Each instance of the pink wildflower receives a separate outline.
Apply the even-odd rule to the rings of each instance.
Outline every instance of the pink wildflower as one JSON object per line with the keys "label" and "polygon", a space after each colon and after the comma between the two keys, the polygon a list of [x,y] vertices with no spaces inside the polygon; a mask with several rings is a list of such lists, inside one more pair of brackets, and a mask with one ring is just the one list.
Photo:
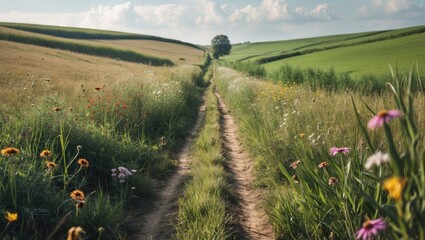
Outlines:
{"label": "pink wildflower", "polygon": [[359,229],[356,234],[356,239],[369,240],[370,240],[375,236],[376,236],[379,231],[386,229],[387,225],[383,219],[381,218],[377,218],[379,219],[372,220],[368,220],[368,219],[363,223],[362,228]]}
{"label": "pink wildflower", "polygon": [[373,129],[375,129],[384,125],[384,123],[387,123],[392,120],[392,119],[401,117],[403,114],[402,112],[396,109],[388,111],[384,110],[378,112],[378,114],[371,118],[368,122],[368,128]]}
{"label": "pink wildflower", "polygon": [[330,149],[330,153],[333,157],[334,156],[339,153],[347,154],[348,153],[351,151],[351,148],[344,147],[338,148],[340,147],[333,147],[331,148]]}

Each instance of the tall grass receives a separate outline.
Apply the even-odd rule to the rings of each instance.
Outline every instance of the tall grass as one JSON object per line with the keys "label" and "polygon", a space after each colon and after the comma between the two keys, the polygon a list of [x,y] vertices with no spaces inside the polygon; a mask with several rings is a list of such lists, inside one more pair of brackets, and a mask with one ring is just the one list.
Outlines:
{"label": "tall grass", "polygon": [[[364,95],[355,91],[323,91],[296,84],[273,84],[242,76],[235,72],[225,68],[219,68],[217,76],[218,86],[228,105],[238,121],[243,142],[256,159],[256,167],[259,177],[257,185],[270,188],[268,213],[278,236],[283,239],[317,239],[321,238],[340,239],[353,239],[358,231],[367,220],[381,218],[390,226],[380,235],[385,238],[394,237],[399,238],[407,235],[422,238],[422,226],[409,221],[421,222],[419,215],[412,215],[412,220],[406,217],[413,209],[408,209],[409,204],[422,205],[424,199],[416,186],[420,186],[416,179],[411,179],[413,188],[406,187],[401,201],[394,200],[382,187],[385,179],[391,176],[395,169],[391,166],[376,167],[368,170],[364,165],[368,158],[377,151],[387,152],[396,147],[398,153],[406,151],[406,156],[422,156],[409,151],[418,151],[423,144],[423,137],[414,138],[415,142],[413,146],[405,138],[409,132],[420,133],[425,127],[423,123],[425,99],[420,92],[406,91],[401,86],[399,91],[408,95],[410,109],[404,113],[415,121],[417,130],[405,130],[403,120],[400,125],[390,124],[392,140],[400,139],[396,144],[388,145],[383,132],[376,131],[365,134],[367,118],[372,116],[371,109],[395,109],[401,102],[393,103],[389,102],[394,96],[390,91],[383,91],[379,94]],[[341,153],[334,155],[329,154],[331,147],[347,147],[352,150],[345,155]],[[403,215],[397,218],[395,211],[400,205]],[[412,173],[408,176],[422,176],[421,173]],[[416,164],[424,160],[419,159],[412,160]],[[394,153],[391,162],[398,158]],[[416,84],[412,81],[409,86]]]}
{"label": "tall grass", "polygon": [[179,223],[177,226],[177,239],[229,239],[231,235],[229,226],[230,221],[230,217],[226,211],[226,194],[228,191],[227,174],[223,167],[225,160],[221,152],[222,143],[220,138],[218,105],[210,87],[207,93],[207,104],[205,114],[204,126],[194,144],[191,156],[191,168],[190,179],[186,185],[183,196],[179,200]]}
{"label": "tall grass", "polygon": [[219,64],[234,69],[240,72],[242,72],[250,76],[258,78],[263,78],[266,76],[266,72],[265,67],[255,62],[249,62],[251,61],[245,62],[240,61],[230,62],[223,61]]}
{"label": "tall grass", "polygon": [[[79,226],[83,228],[87,238],[116,239],[125,235],[125,223],[129,216],[126,212],[131,206],[138,206],[143,210],[146,202],[154,198],[156,181],[164,179],[174,164],[171,155],[181,143],[195,117],[194,110],[199,106],[200,94],[197,84],[201,71],[197,66],[183,66],[177,68],[147,69],[146,75],[131,81],[110,82],[103,85],[97,82],[72,87],[61,94],[49,91],[34,93],[39,98],[30,105],[24,105],[15,109],[12,102],[1,107],[16,110],[1,109],[11,113],[0,120],[0,146],[2,150],[0,173],[2,177],[0,184],[0,207],[6,211],[18,214],[18,219],[11,221],[3,219],[0,223],[1,238],[34,239],[57,239],[65,236],[69,228]],[[76,189],[85,194],[79,197],[72,194]],[[44,155],[40,153],[44,150],[49,150],[50,154]],[[162,72],[160,76],[154,76],[154,72]],[[18,149],[10,153],[10,149]]]}

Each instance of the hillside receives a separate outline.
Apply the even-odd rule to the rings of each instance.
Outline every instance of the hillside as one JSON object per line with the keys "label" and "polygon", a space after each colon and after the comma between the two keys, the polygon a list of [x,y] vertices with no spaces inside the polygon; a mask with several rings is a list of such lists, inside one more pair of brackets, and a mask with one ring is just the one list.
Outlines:
{"label": "hillside", "polygon": [[118,59],[132,62],[156,65],[193,64],[198,64],[202,62],[204,51],[198,47],[192,44],[181,42],[177,40],[168,39],[152,36],[97,30],[74,28],[47,26],[23,24],[0,23],[0,39],[4,40],[53,48],[86,54]]}
{"label": "hillside", "polygon": [[288,64],[303,67],[311,67],[327,69],[331,67],[340,72],[347,72],[357,75],[373,73],[383,74],[388,72],[388,64],[396,65],[404,68],[409,66],[416,61],[422,66],[425,55],[425,42],[420,40],[424,38],[425,26],[417,26],[408,28],[392,30],[347,34],[281,41],[246,44],[242,44],[233,46],[232,53],[222,59],[229,61],[252,61],[264,64],[267,71],[273,70],[283,65]]}

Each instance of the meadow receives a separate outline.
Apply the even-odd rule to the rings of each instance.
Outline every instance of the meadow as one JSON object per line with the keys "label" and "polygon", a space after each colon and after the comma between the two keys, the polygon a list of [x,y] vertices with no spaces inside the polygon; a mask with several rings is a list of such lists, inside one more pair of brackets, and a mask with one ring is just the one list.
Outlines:
{"label": "meadow", "polygon": [[[382,231],[380,238],[408,239],[424,237],[423,215],[425,198],[423,190],[424,147],[423,131],[425,98],[421,92],[412,92],[416,79],[414,70],[407,69],[406,75],[395,75],[391,82],[394,88],[389,88],[379,94],[366,94],[353,91],[331,91],[323,89],[312,89],[306,84],[286,84],[264,81],[238,73],[228,68],[220,67],[216,74],[217,84],[231,111],[237,117],[240,130],[239,133],[246,148],[256,160],[257,187],[269,189],[268,199],[264,204],[279,239],[365,239]],[[402,112],[393,116],[401,120],[377,124],[376,120],[388,113],[384,110],[398,109]],[[374,234],[367,231],[374,228]]]}
{"label": "meadow", "polygon": [[1,153],[0,160],[0,173],[2,177],[0,184],[0,205],[5,216],[0,223],[0,239],[64,239],[72,234],[91,239],[126,239],[132,230],[129,224],[136,215],[145,212],[155,198],[156,189],[165,180],[176,164],[173,155],[180,146],[196,116],[196,110],[200,103],[204,59],[200,50],[181,55],[192,61],[201,60],[195,65],[181,65],[173,67],[157,67],[97,56],[81,54],[75,52],[7,41],[0,41],[1,62],[0,81],[3,87],[1,91],[0,120],[1,133],[0,138]]}
{"label": "meadow", "polygon": [[[206,103],[202,127],[191,146],[189,173],[176,200],[175,235],[169,238],[186,239],[233,239],[239,237],[241,224],[232,206],[247,200],[234,196],[235,180],[229,170],[230,156],[226,151],[219,101],[213,91],[217,89],[238,124],[240,142],[254,161],[255,187],[262,190],[263,203],[277,239],[370,239],[425,239],[425,143],[423,133],[425,129],[425,107],[422,53],[423,27],[264,43],[242,44],[234,47],[234,52],[209,66],[211,58],[196,46],[173,40],[117,32],[47,26],[1,23],[0,58],[0,126],[0,207],[5,215],[0,221],[0,239],[90,239],[129,239],[138,234],[134,221],[154,208],[158,195],[180,164],[175,158],[194,125],[203,96]],[[136,56],[145,60],[117,59],[111,53],[122,53]],[[283,59],[279,58],[298,51],[302,53]],[[93,49],[102,49],[105,53],[94,54]],[[278,64],[275,70],[270,70],[271,64]],[[161,60],[153,65],[153,59]]]}

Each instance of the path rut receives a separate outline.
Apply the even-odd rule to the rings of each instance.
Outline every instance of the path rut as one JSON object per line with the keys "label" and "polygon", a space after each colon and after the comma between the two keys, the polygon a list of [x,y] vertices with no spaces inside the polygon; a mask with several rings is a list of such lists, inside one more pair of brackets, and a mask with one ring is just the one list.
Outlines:
{"label": "path rut", "polygon": [[253,168],[253,161],[249,157],[247,153],[243,150],[237,134],[238,128],[233,118],[230,114],[222,98],[214,85],[214,93],[217,99],[221,118],[221,131],[225,153],[228,160],[227,166],[232,175],[233,194],[237,198],[237,202],[232,207],[234,214],[237,218],[238,224],[242,229],[239,233],[238,239],[251,239],[255,240],[260,239],[262,240],[275,239],[274,232],[265,211],[261,205],[264,195],[260,189],[256,189],[253,185],[255,178],[252,172]]}
{"label": "path rut", "polygon": [[138,234],[133,238],[136,240],[153,240],[172,239],[172,237],[175,233],[175,225],[177,221],[178,207],[178,198],[183,190],[183,180],[188,175],[190,159],[189,157],[192,143],[199,131],[205,116],[206,96],[204,93],[203,102],[198,112],[197,120],[190,133],[185,140],[185,142],[182,148],[177,155],[177,159],[179,163],[177,169],[169,178],[165,186],[160,191],[157,199],[151,209],[152,209],[147,215],[143,216],[141,222],[137,228],[140,229]]}

